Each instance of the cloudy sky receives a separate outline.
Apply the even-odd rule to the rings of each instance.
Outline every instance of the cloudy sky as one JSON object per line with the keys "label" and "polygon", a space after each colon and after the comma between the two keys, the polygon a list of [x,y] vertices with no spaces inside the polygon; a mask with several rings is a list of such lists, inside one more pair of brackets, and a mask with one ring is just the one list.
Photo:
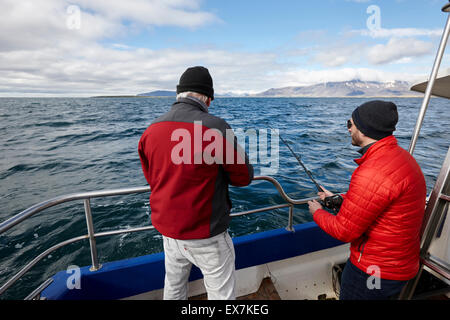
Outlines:
{"label": "cloudy sky", "polygon": [[[386,81],[401,80],[413,82],[425,80],[429,74],[447,16],[439,10],[447,2],[442,0],[217,0],[19,0],[0,0],[0,96],[78,96],[135,94],[159,89],[174,90],[180,75],[189,66],[202,65],[210,69],[216,92],[254,93],[277,87],[314,84],[320,82],[359,79],[367,81]],[[448,52],[443,60],[444,73],[450,73],[450,56]]]}

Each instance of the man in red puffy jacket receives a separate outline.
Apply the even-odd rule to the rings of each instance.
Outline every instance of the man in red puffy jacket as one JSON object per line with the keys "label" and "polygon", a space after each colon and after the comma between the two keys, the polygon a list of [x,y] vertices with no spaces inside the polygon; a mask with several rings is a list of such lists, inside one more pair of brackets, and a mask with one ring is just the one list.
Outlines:
{"label": "man in red puffy jacket", "polygon": [[[388,299],[398,296],[406,282],[415,276],[419,268],[420,233],[426,200],[426,186],[423,174],[415,159],[405,150],[398,145],[396,139],[392,134],[398,121],[397,107],[393,102],[373,101],[364,104],[355,109],[348,123],[348,129],[351,135],[353,145],[361,147],[362,157],[354,161],[359,165],[352,176],[348,192],[342,196],[343,202],[337,215],[333,215],[323,209],[316,200],[308,203],[315,222],[327,233],[339,240],[350,243],[350,257],[344,269],[341,280],[340,299]],[[325,189],[319,195],[322,199],[333,194]]]}

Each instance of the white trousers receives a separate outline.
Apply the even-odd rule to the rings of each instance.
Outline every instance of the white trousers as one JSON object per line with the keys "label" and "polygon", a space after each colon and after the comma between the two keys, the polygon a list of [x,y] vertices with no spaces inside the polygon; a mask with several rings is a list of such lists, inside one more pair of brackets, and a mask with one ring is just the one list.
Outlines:
{"label": "white trousers", "polygon": [[163,240],[165,256],[165,266],[166,272],[164,290],[164,300],[186,300],[188,292],[188,280],[192,265],[193,264],[200,269],[204,277],[204,283],[208,296],[209,300],[235,300],[235,253],[233,243],[227,231],[208,239],[188,240],[178,240],[163,236]]}

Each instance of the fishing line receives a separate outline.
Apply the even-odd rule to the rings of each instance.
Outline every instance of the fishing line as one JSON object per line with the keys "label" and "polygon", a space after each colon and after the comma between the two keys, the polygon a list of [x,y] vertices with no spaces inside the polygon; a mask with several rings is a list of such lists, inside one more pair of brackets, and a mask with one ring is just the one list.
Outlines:
{"label": "fishing line", "polygon": [[301,160],[301,157],[295,153],[287,142],[282,138],[281,134],[270,127],[269,128],[273,131],[271,132],[276,132],[276,133],[280,139],[283,143],[289,150],[296,159],[298,162],[302,167],[308,176],[312,181],[314,183],[316,187],[319,192],[324,192],[324,191],[313,177],[311,173],[306,167]]}
{"label": "fishing line", "polygon": [[[295,153],[287,142],[282,138],[281,134],[273,129],[269,126],[270,129],[277,134],[280,139],[286,146],[302,167],[308,176],[314,184],[319,192],[325,192],[321,186],[317,182],[313,177],[310,171],[306,167],[301,160],[301,157]],[[329,209],[332,209],[336,213],[338,212],[343,201],[342,196],[338,195],[327,196],[323,201],[319,199],[319,203]]]}

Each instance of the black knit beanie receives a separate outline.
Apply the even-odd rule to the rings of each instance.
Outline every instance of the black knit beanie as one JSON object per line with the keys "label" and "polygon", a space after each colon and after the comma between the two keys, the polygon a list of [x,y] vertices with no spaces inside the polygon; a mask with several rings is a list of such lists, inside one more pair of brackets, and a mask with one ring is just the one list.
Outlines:
{"label": "black knit beanie", "polygon": [[184,92],[190,91],[199,93],[211,98],[211,100],[214,100],[214,96],[213,81],[208,69],[200,66],[188,68],[181,76],[179,82],[177,86],[177,94]]}
{"label": "black knit beanie", "polygon": [[352,114],[352,118],[357,128],[366,136],[376,140],[380,140],[391,135],[395,131],[398,120],[398,116],[397,107],[394,103],[376,100],[377,101],[371,101],[363,104],[354,110]]}

